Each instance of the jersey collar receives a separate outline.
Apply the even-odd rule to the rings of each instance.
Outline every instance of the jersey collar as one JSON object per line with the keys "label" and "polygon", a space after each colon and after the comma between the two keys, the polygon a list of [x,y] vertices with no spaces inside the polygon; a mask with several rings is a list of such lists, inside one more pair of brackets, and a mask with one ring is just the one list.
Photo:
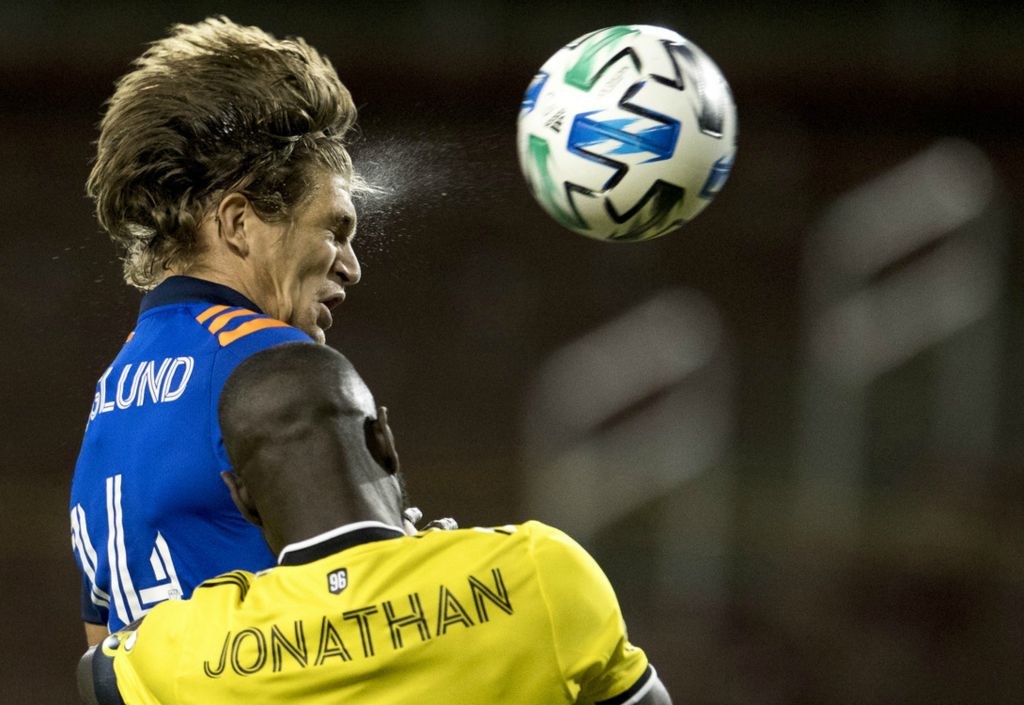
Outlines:
{"label": "jersey collar", "polygon": [[140,309],[140,314],[157,307],[184,302],[205,302],[243,308],[258,313],[263,313],[255,304],[242,294],[224,285],[194,277],[177,275],[168,277],[154,289],[143,297]]}
{"label": "jersey collar", "polygon": [[402,537],[406,535],[403,529],[377,521],[363,521],[346,525],[318,535],[305,540],[287,545],[280,553],[278,559],[278,565],[299,565],[315,561],[361,544]]}

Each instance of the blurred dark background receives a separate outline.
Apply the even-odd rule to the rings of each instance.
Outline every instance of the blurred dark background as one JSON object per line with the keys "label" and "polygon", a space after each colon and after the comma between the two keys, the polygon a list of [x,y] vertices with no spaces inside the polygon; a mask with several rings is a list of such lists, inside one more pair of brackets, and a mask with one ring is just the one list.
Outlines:
{"label": "blurred dark background", "polygon": [[[499,3],[7,3],[0,8],[0,306],[3,314],[0,550],[5,703],[76,703],[72,672],[84,643],[78,612],[78,577],[69,544],[67,490],[96,381],[133,325],[139,296],[123,284],[113,248],[99,231],[83,193],[102,105],[130,61],[172,24],[221,13],[280,35],[299,34],[330,57],[362,109],[356,164],[394,193],[362,204],[359,241],[364,271],[327,340],[350,356],[391,414],[413,494],[428,516],[454,515],[466,526],[541,518],[574,533],[604,565],[622,601],[633,640],[645,648],[678,703],[1024,703],[1024,372],[1024,277],[1019,185],[1024,181],[1024,10],[1008,4],[948,1],[915,3]],[[709,52],[729,79],[740,112],[737,164],[717,202],[681,231],[649,243],[618,245],[594,242],[562,230],[533,203],[515,163],[515,121],[522,92],[537,68],[561,45],[586,31],[624,22],[672,26]]]}

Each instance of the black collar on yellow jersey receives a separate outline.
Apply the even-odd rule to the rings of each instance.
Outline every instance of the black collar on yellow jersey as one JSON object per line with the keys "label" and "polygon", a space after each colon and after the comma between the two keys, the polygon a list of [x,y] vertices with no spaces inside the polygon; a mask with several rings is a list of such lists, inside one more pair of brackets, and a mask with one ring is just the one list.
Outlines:
{"label": "black collar on yellow jersey", "polygon": [[258,313],[263,313],[255,304],[242,294],[226,286],[194,277],[177,275],[168,277],[154,289],[143,297],[140,308],[140,314],[156,307],[185,302],[205,302],[243,308]]}
{"label": "black collar on yellow jersey", "polygon": [[278,558],[279,565],[299,565],[309,563],[361,544],[402,537],[406,535],[402,529],[377,521],[363,521],[346,525],[302,541],[287,545],[281,552]]}

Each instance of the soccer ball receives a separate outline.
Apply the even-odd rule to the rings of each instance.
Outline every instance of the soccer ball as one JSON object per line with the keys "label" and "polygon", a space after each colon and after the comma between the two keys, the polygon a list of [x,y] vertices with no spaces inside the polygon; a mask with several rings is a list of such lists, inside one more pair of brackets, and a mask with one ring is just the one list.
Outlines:
{"label": "soccer ball", "polygon": [[702,50],[674,31],[652,25],[614,26],[584,35],[562,48],[544,64],[527,89],[520,109],[517,134],[519,162],[535,199],[557,222],[578,233],[597,239],[615,241],[648,240],[668,233],[696,216],[712,200],[725,183],[734,160],[737,131],[736,108],[728,85],[717,66]]}

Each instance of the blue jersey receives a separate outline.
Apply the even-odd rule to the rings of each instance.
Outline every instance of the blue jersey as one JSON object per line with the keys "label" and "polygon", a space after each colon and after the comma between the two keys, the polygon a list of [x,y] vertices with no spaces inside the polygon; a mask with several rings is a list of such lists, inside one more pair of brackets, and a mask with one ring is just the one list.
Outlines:
{"label": "blue jersey", "polygon": [[263,314],[249,299],[226,287],[189,277],[170,277],[144,298],[137,325],[111,366],[100,376],[70,491],[72,548],[83,575],[82,617],[85,622],[108,625],[112,631],[132,622],[163,600],[189,597],[194,587],[206,579],[234,569],[257,571],[276,564],[258,529],[243,518],[234,505],[219,473],[230,468],[219,427],[218,400],[227,377],[242,360],[258,351],[286,342],[313,342],[307,334]]}

